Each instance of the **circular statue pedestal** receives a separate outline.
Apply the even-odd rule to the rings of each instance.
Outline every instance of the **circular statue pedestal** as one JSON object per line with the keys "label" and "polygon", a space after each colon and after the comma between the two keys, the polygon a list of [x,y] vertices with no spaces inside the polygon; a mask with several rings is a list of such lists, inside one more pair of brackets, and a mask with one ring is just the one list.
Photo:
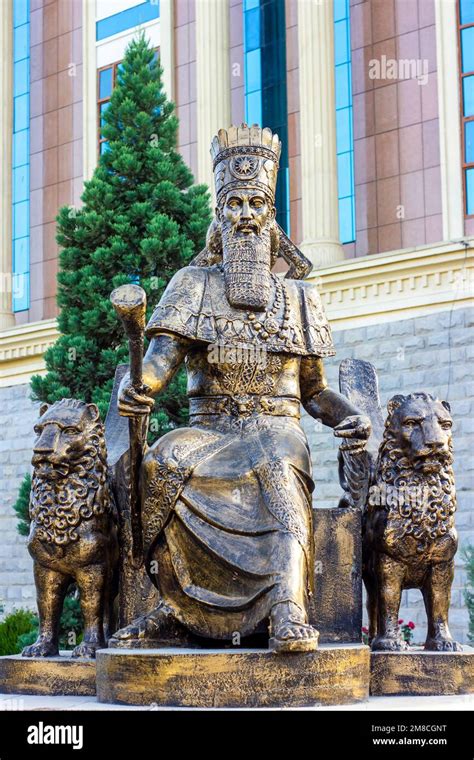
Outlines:
{"label": "circular statue pedestal", "polygon": [[434,652],[426,651],[420,647],[413,647],[403,652],[371,652],[371,671],[370,692],[372,696],[442,696],[474,693],[474,648],[464,645],[462,652]]}
{"label": "circular statue pedestal", "polygon": [[9,694],[64,696],[94,696],[96,692],[96,665],[94,660],[71,658],[70,652],[64,651],[61,656],[29,658],[16,655],[0,657],[0,693]]}
{"label": "circular statue pedestal", "polygon": [[125,704],[194,707],[288,707],[353,703],[368,699],[370,654],[368,647],[357,644],[321,646],[316,652],[276,654],[267,650],[210,649],[206,650],[169,648],[148,650],[112,649],[97,652],[97,697],[100,702]]}

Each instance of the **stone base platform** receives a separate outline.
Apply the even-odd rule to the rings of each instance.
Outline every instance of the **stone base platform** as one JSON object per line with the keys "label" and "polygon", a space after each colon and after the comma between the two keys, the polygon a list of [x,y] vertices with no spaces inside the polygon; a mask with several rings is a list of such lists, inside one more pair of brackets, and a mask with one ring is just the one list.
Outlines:
{"label": "stone base platform", "polygon": [[462,652],[430,652],[416,646],[405,652],[371,652],[371,671],[370,692],[372,696],[443,696],[465,694],[474,694],[474,648],[465,645]]}
{"label": "stone base platform", "polygon": [[14,694],[80,696],[94,696],[96,692],[96,664],[94,660],[84,660],[70,657],[70,652],[64,651],[57,657],[49,657],[27,658],[20,655],[0,656],[0,693],[7,694]]}
{"label": "stone base platform", "polygon": [[239,650],[151,649],[137,651],[124,649],[100,650],[97,654],[97,697],[99,702],[120,704],[195,707],[289,707],[355,703],[368,699],[370,652],[366,645],[323,645],[317,652],[276,654],[267,650],[243,649]]}

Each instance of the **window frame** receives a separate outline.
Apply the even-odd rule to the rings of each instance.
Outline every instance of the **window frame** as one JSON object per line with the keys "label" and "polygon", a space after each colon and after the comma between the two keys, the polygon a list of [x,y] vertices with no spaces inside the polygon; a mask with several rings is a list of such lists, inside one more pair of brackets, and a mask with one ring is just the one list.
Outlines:
{"label": "window frame", "polygon": [[[110,101],[116,82],[118,66],[122,63],[123,59],[109,64],[95,70],[97,74],[96,79],[96,133],[97,155],[99,160],[101,153],[101,144],[108,141],[101,136],[101,106],[105,103]],[[102,71],[112,69],[112,88],[109,96],[101,99],[99,96],[100,92],[100,75]]]}
{"label": "window frame", "polygon": [[468,72],[463,72],[462,53],[462,30],[469,28],[474,28],[474,22],[465,24],[461,24],[461,7],[460,0],[458,0],[456,4],[458,35],[458,51],[459,81],[460,114],[461,132],[461,157],[462,179],[463,207],[463,215],[465,219],[474,219],[474,211],[468,214],[467,181],[467,169],[474,169],[474,162],[465,162],[466,154],[465,125],[469,122],[474,122],[474,114],[467,116],[464,115],[464,89],[463,85],[464,79],[474,75],[474,69]]}

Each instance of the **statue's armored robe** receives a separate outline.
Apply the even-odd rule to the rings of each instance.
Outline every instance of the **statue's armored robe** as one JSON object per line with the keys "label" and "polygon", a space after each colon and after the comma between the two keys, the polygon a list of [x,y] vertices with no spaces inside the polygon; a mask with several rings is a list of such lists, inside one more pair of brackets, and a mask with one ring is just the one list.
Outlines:
{"label": "statue's armored robe", "polygon": [[[333,355],[331,336],[316,289],[301,282],[288,282],[284,287],[290,306],[290,329],[284,339],[279,335],[264,344],[245,322],[245,312],[231,308],[225,298],[222,275],[219,269],[190,267],[180,271],[168,287],[147,328],[149,338],[167,331],[193,340],[186,360],[190,403],[190,426],[166,433],[146,454],[143,469],[143,523],[147,570],[172,613],[193,632],[210,638],[231,638],[236,631],[241,635],[252,633],[277,602],[292,601],[304,610],[311,590],[313,559],[311,515],[311,460],[306,438],[300,424],[300,357]],[[216,345],[246,347],[251,354],[222,354],[214,362],[210,353]]]}

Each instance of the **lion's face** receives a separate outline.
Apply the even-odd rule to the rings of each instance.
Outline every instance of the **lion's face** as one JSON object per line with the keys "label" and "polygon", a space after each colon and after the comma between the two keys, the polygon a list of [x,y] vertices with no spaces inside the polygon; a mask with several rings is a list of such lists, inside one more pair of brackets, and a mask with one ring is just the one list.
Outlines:
{"label": "lion's face", "polygon": [[424,473],[439,472],[443,466],[451,461],[452,431],[452,421],[449,404],[434,398],[427,393],[420,393],[407,396],[395,396],[388,404],[389,415],[388,422],[393,438],[414,469]]}
{"label": "lion's face", "polygon": [[43,405],[40,410],[40,418],[34,428],[37,437],[34,444],[32,463],[37,475],[55,480],[67,477],[74,464],[83,458],[90,445],[91,436],[99,418],[99,412],[96,405],[74,400],[67,399],[56,403],[51,406]]}

